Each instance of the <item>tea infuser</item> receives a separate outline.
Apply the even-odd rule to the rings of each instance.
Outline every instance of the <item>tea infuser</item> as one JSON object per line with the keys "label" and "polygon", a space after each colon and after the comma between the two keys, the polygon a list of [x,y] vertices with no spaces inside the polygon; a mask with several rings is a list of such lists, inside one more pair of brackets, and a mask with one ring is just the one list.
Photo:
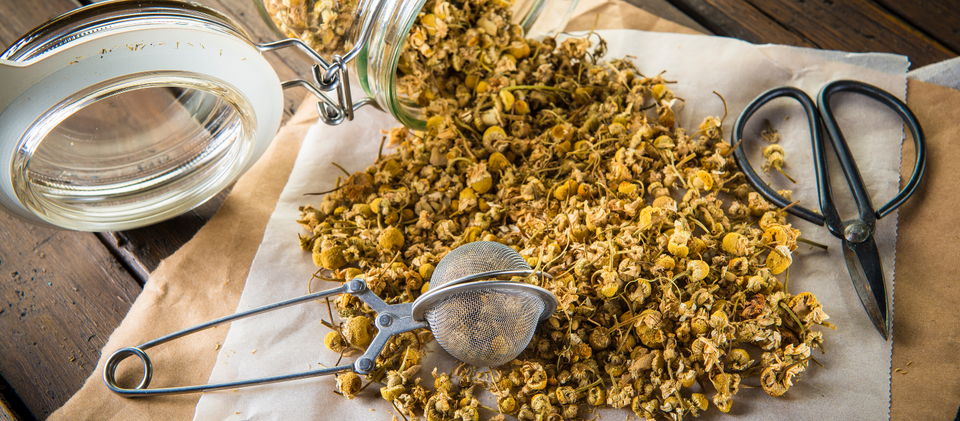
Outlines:
{"label": "tea infuser", "polygon": [[[376,358],[393,335],[420,328],[430,328],[441,347],[459,361],[482,367],[492,367],[502,365],[516,358],[529,345],[538,324],[554,313],[558,303],[552,293],[532,284],[502,279],[535,275],[541,279],[552,277],[548,274],[534,270],[517,252],[505,245],[494,242],[478,241],[461,246],[449,252],[438,264],[430,280],[431,288],[412,303],[388,305],[367,287],[365,282],[359,278],[348,281],[339,287],[268,305],[210,321],[136,346],[119,349],[106,360],[103,377],[108,388],[119,395],[130,397],[201,392],[236,388],[301,379],[350,371],[365,375],[374,370]],[[151,360],[145,351],[150,348],[217,325],[302,303],[339,294],[351,294],[365,303],[376,313],[375,324],[378,332],[364,353],[352,364],[257,379],[194,386],[147,389],[154,370]],[[125,388],[117,385],[116,372],[119,364],[131,355],[141,360],[143,376],[136,388]]]}

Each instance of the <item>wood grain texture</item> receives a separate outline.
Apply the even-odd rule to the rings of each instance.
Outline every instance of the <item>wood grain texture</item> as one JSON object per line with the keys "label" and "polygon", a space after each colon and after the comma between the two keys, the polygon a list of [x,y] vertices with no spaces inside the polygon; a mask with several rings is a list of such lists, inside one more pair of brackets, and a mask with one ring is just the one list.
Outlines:
{"label": "wood grain texture", "polygon": [[9,1],[2,1],[0,17],[0,46],[4,49],[18,39],[26,32],[44,22],[50,18],[74,9],[79,5],[73,0],[25,1]]}
{"label": "wood grain texture", "polygon": [[[223,191],[189,213],[162,223],[136,230],[98,234],[58,232],[47,237],[73,245],[72,250],[48,250],[45,261],[25,260],[11,272],[26,273],[34,270],[43,275],[27,278],[30,282],[9,283],[4,280],[0,296],[6,305],[0,312],[0,349],[5,357],[0,367],[0,375],[5,376],[33,416],[43,418],[60,405],[79,388],[97,361],[100,347],[119,322],[151,271],[165,258],[181,247],[215,214],[228,192]],[[51,18],[80,6],[74,0],[22,1],[0,1],[0,47],[5,48],[29,30]],[[256,42],[276,40],[249,1],[210,1],[208,5],[233,17],[244,27]],[[0,253],[0,268],[9,268],[21,255],[28,254],[37,242],[12,235],[35,229],[8,217],[3,228],[6,247]],[[309,63],[294,52],[266,54],[282,81],[309,74]],[[289,117],[306,95],[305,91],[289,91],[285,93],[284,117]],[[99,273],[99,281],[83,281],[83,288],[61,291],[56,288],[91,277],[90,273]],[[73,318],[57,313],[58,308],[81,315]],[[19,311],[20,305],[26,305],[28,311]],[[75,262],[71,276],[65,275]],[[104,285],[104,279],[110,280],[113,285]],[[112,255],[102,244],[112,247]],[[78,255],[76,250],[85,250],[85,255]]]}
{"label": "wood grain texture", "polygon": [[720,35],[730,36],[756,43],[773,43],[854,52],[888,52],[910,56],[914,68],[944,60],[956,56],[954,52],[902,19],[870,0],[668,0],[673,4],[711,30]]}
{"label": "wood grain texture", "polygon": [[35,418],[44,418],[78,390],[95,366],[108,336],[122,319],[141,289],[94,234],[48,229],[27,224],[3,214],[0,218],[0,352],[4,357],[0,362],[0,372]]}
{"label": "wood grain texture", "polygon": [[715,34],[739,39],[755,43],[771,43],[816,48],[812,42],[799,34],[793,32],[766,16],[762,12],[743,0],[666,0],[683,12]]}
{"label": "wood grain texture", "polygon": [[624,0],[628,3],[652,14],[705,34],[712,32],[686,14],[681,11],[671,4],[666,0]]}
{"label": "wood grain texture", "polygon": [[916,27],[951,50],[954,54],[960,54],[960,16],[957,12],[960,8],[960,3],[956,0],[911,0],[907,1],[897,0],[875,0],[881,5],[907,22]]}

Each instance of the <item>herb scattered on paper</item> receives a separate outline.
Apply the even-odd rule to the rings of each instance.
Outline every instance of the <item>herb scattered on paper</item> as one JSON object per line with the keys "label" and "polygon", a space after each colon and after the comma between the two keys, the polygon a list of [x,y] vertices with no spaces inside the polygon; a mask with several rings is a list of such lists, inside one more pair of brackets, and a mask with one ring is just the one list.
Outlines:
{"label": "herb scattered on paper", "polygon": [[[478,240],[498,241],[514,248],[532,265],[555,276],[542,284],[560,299],[558,311],[541,326],[527,349],[511,364],[490,370],[463,365],[451,374],[432,372],[433,388],[421,384],[420,362],[429,331],[408,332],[390,339],[369,380],[381,383],[380,392],[404,418],[424,417],[428,420],[478,420],[481,408],[527,420],[577,419],[594,407],[628,408],[639,417],[680,419],[708,410],[709,404],[727,413],[744,378],[755,377],[770,396],[782,396],[809,365],[824,336],[814,326],[834,327],[812,293],[791,294],[784,288],[800,234],[779,211],[748,187],[730,156],[731,145],[723,139],[723,119],[709,116],[691,133],[676,123],[675,111],[682,103],[663,76],[642,76],[628,60],[600,61],[606,43],[593,37],[532,40],[511,24],[506,2],[428,0],[410,34],[398,68],[399,90],[422,105],[429,116],[425,132],[396,127],[386,136],[394,150],[363,171],[348,176],[317,206],[302,206],[299,222],[307,230],[300,240],[301,248],[312,252],[321,277],[342,281],[360,276],[387,303],[411,302],[429,288],[429,279],[440,258],[459,245]],[[341,322],[324,339],[330,349],[343,354],[366,348],[373,333],[371,314],[358,300],[345,294],[332,301]],[[348,397],[363,390],[352,378],[338,378],[339,392]],[[483,388],[496,396],[496,408],[486,408],[474,394]]]}

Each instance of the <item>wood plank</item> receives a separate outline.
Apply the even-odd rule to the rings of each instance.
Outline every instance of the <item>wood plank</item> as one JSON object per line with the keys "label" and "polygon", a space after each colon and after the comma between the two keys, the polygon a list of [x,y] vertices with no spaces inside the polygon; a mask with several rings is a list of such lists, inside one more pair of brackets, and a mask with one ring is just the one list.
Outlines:
{"label": "wood plank", "polygon": [[691,29],[707,34],[711,32],[689,16],[678,9],[666,0],[624,0],[627,2],[654,15],[671,21]]}
{"label": "wood plank", "polygon": [[[805,35],[822,48],[835,48],[846,51],[867,52],[871,51],[896,53],[908,55],[914,64],[914,68],[951,58],[956,55],[945,47],[905,21],[878,7],[871,0],[853,0],[834,2],[747,0],[766,14],[792,28],[803,28]],[[815,32],[807,28],[819,27]]]}
{"label": "wood plank", "polygon": [[954,53],[960,54],[960,14],[957,13],[960,5],[956,0],[917,0],[905,1],[875,0],[881,5],[950,49]]}
{"label": "wood plank", "polygon": [[855,52],[887,52],[908,55],[915,68],[956,56],[952,51],[903,20],[867,0],[826,1],[778,0],[668,0],[673,4],[705,26],[720,35],[730,36],[756,43],[774,43]]}
{"label": "wood plank", "polygon": [[94,368],[109,334],[119,323],[140,291],[140,287],[93,234],[50,229],[29,225],[4,214],[0,219],[0,290],[0,353],[5,356],[0,362],[0,371],[35,418],[44,418],[61,405],[81,386]]}
{"label": "wood plank", "polygon": [[754,43],[770,43],[817,48],[813,42],[799,34],[791,31],[768,17],[744,0],[666,0],[715,34],[739,39]]}
{"label": "wood plank", "polygon": [[26,32],[53,17],[78,7],[78,3],[72,0],[27,1],[3,0],[0,4],[0,47],[4,49],[18,39]]}

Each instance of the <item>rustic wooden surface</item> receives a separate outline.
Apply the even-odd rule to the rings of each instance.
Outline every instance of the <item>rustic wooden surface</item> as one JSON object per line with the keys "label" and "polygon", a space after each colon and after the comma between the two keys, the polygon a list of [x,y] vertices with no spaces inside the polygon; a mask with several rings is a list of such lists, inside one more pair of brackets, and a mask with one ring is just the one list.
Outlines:
{"label": "rustic wooden surface", "polygon": [[109,334],[120,321],[141,289],[126,270],[118,263],[95,235],[36,227],[3,215],[0,219],[0,249],[2,276],[0,319],[4,328],[0,343],[4,357],[0,362],[0,372],[35,415],[49,414],[73,394],[93,369]]}
{"label": "rustic wooden surface", "polygon": [[[6,216],[0,216],[0,356],[0,421],[24,421],[45,418],[79,388],[96,363],[100,349],[159,262],[182,246],[217,211],[226,191],[191,212],[161,224],[130,231],[93,234],[51,230],[31,226]],[[952,0],[627,0],[633,4],[655,14],[693,28],[757,43],[773,43],[856,52],[872,51],[891,52],[909,56],[915,68],[960,54],[960,6]],[[80,6],[76,0],[0,0],[0,47],[5,48],[25,32],[49,18]],[[249,0],[202,0],[206,4],[228,14],[242,24],[256,41],[275,39]],[[267,54],[283,80],[307,74],[307,62],[293,52]],[[305,93],[286,92],[285,112],[290,115]]]}
{"label": "rustic wooden surface", "polygon": [[[959,53],[960,34],[957,23],[960,18],[960,5],[954,0],[751,0],[666,0],[717,35],[729,36],[756,43],[771,43],[854,52],[886,52],[907,55],[915,68],[954,57]],[[889,8],[883,4],[899,6]],[[911,22],[919,22],[915,27]]]}

